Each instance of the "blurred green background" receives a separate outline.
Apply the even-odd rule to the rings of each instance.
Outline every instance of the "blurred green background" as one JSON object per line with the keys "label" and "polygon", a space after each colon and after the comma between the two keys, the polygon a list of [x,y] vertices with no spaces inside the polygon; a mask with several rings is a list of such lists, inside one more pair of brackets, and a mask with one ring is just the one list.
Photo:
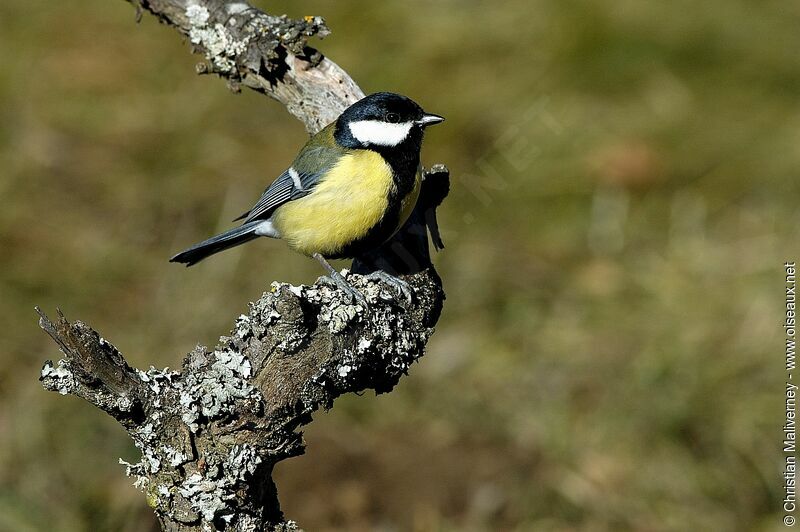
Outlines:
{"label": "blurred green background", "polygon": [[[470,0],[383,2],[257,1],[272,13],[324,15],[334,33],[317,46],[351,73],[367,92],[390,90],[407,94],[449,120],[427,136],[424,162],[447,162],[453,173],[453,192],[439,213],[447,249],[434,258],[448,290],[446,309],[426,356],[390,395],[342,398],[306,430],[307,455],[281,464],[276,472],[284,511],[310,530],[566,530],[614,531],[777,530],[781,524],[782,327],[783,261],[800,258],[800,105],[800,4],[786,1]],[[212,344],[272,281],[311,282],[321,273],[317,264],[266,240],[229,252],[190,270],[165,262],[172,253],[228,225],[291,160],[306,134],[281,106],[253,92],[233,96],[219,79],[197,76],[185,41],[147,16],[136,26],[133,8],[120,0],[3,0],[0,11],[0,531],[154,531],[153,516],[116,459],[139,459],[115,421],[77,399],[45,393],[36,381],[43,359],[59,357],[56,348],[37,327],[34,304],[52,313],[56,306],[94,326],[137,366],[175,366],[196,343]]]}

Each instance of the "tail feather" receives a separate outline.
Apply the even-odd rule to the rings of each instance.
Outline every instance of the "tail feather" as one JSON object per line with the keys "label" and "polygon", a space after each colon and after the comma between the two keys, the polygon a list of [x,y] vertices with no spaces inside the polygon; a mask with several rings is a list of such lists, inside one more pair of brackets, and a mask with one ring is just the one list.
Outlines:
{"label": "tail feather", "polygon": [[194,245],[172,257],[169,262],[182,263],[191,266],[212,255],[247,242],[258,237],[254,230],[262,221],[253,221],[220,234]]}

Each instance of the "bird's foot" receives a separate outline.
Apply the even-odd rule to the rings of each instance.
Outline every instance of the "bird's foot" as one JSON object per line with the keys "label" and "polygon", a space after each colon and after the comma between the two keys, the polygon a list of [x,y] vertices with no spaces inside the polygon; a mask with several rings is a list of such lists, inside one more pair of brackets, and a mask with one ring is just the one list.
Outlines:
{"label": "bird's foot", "polygon": [[367,308],[367,301],[363,294],[350,285],[344,277],[319,253],[315,253],[312,255],[328,272],[328,276],[323,276],[318,279],[319,282],[335,289],[341,289],[348,298],[350,303],[358,303]]}
{"label": "bird's foot", "polygon": [[331,271],[328,275],[319,277],[317,281],[320,284],[325,285],[333,289],[338,289],[343,291],[350,304],[357,303],[365,307],[368,305],[366,299],[362,293],[350,285],[344,277],[337,271]]}
{"label": "bird's foot", "polygon": [[382,281],[389,285],[394,289],[396,293],[404,299],[406,303],[412,303],[413,290],[409,284],[405,281],[382,270],[377,270],[364,276],[366,279]]}

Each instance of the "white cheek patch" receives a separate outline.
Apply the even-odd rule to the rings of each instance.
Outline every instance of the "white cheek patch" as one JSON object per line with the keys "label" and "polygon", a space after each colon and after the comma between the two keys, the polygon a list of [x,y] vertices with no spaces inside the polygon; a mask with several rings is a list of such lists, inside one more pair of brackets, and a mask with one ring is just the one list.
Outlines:
{"label": "white cheek patch", "polygon": [[394,124],[375,120],[363,120],[349,123],[349,127],[352,134],[359,142],[366,144],[370,144],[382,146],[397,146],[407,138],[410,131],[413,126],[412,122]]}

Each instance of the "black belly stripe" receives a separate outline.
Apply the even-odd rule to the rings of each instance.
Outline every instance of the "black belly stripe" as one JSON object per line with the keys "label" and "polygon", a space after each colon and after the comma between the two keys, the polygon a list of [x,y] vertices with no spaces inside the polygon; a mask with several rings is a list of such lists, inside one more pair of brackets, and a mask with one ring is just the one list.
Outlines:
{"label": "black belly stripe", "polygon": [[408,138],[402,145],[391,148],[376,149],[384,158],[392,169],[395,185],[389,193],[387,211],[378,223],[374,226],[362,237],[348,244],[336,253],[326,254],[326,258],[336,259],[343,258],[352,258],[378,247],[392,237],[397,228],[400,218],[402,207],[402,201],[413,191],[420,162],[420,155],[421,139]]}

